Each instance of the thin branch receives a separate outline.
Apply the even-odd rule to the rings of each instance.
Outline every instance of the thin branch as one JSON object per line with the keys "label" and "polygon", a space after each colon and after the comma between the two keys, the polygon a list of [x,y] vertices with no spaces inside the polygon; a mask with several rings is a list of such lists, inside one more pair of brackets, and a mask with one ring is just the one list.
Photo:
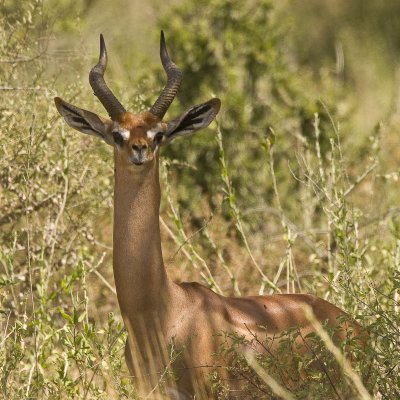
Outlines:
{"label": "thin branch", "polygon": [[308,319],[318,335],[322,340],[327,348],[334,356],[344,372],[352,382],[356,389],[359,394],[359,398],[363,400],[372,400],[372,398],[363,384],[361,379],[359,375],[354,371],[350,363],[347,359],[335,345],[321,324],[316,318],[310,306],[304,304],[304,309],[307,320]]}
{"label": "thin branch", "polygon": [[35,87],[18,87],[4,86],[0,86],[0,91],[39,91],[48,92],[48,90],[47,88]]}

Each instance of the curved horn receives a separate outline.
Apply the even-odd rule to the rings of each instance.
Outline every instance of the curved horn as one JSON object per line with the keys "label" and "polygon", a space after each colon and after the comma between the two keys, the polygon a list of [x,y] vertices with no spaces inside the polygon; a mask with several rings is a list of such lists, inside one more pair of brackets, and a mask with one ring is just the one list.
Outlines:
{"label": "curved horn", "polygon": [[104,74],[106,69],[107,63],[107,55],[105,43],[104,38],[102,34],[100,34],[100,54],[98,63],[92,68],[89,74],[89,82],[92,88],[94,93],[98,98],[105,108],[112,120],[117,121],[119,120],[122,114],[126,112],[125,108],[121,104],[113,94],[105,82],[104,78]]}
{"label": "curved horn", "polygon": [[175,63],[172,62],[168,54],[165,41],[164,33],[165,32],[161,31],[160,44],[160,56],[163,67],[167,74],[167,82],[162,92],[150,110],[152,114],[159,117],[161,121],[173,100],[178,90],[182,80],[182,73]]}

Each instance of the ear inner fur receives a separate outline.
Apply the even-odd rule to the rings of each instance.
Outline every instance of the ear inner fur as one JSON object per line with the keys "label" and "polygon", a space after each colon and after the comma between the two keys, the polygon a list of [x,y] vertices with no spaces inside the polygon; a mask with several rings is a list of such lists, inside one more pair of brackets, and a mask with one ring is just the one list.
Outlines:
{"label": "ear inner fur", "polygon": [[168,123],[166,135],[168,140],[171,140],[175,137],[194,133],[198,130],[205,128],[211,123],[219,111],[220,107],[220,99],[215,98],[203,103],[192,107],[180,117]]}
{"label": "ear inner fur", "polygon": [[95,114],[87,110],[81,109],[65,101],[58,97],[57,96],[54,100],[57,108],[59,112],[64,118],[67,123],[72,127],[84,133],[100,137],[105,140],[105,123]]}

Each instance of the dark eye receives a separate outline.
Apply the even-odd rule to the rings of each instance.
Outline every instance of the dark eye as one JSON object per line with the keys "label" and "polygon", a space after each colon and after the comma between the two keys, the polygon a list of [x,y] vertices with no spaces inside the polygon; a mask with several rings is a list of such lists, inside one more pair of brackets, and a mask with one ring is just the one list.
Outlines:
{"label": "dark eye", "polygon": [[156,145],[160,144],[161,140],[162,141],[164,134],[163,132],[158,132],[154,137],[154,142]]}
{"label": "dark eye", "polygon": [[124,141],[123,137],[120,132],[116,131],[113,131],[112,134],[115,144],[119,146],[120,148],[123,145]]}

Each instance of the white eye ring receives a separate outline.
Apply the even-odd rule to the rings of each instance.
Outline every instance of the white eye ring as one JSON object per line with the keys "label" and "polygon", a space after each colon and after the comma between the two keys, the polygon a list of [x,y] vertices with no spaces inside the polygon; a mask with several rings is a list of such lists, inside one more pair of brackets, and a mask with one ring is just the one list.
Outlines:
{"label": "white eye ring", "polygon": [[119,132],[123,138],[124,140],[128,140],[130,136],[130,132],[127,130],[123,130],[119,131]]}
{"label": "white eye ring", "polygon": [[149,129],[146,133],[148,138],[154,140],[155,140],[155,138],[159,133],[163,134],[163,129],[161,124],[159,123],[151,129]]}

